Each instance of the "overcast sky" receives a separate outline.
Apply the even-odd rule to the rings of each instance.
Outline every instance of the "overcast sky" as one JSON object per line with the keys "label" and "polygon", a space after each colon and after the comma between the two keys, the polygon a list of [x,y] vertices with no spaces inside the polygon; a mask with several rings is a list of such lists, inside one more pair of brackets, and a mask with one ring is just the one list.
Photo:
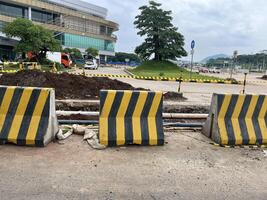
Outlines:
{"label": "overcast sky", "polygon": [[[156,0],[162,4],[163,8],[167,10],[171,10],[174,18],[173,23],[185,37],[185,50],[190,51],[190,43],[193,38],[196,42],[195,54],[196,60],[200,60],[208,56],[221,53],[231,55],[234,50],[238,50],[239,54],[247,54],[254,53],[267,48],[267,0]],[[116,45],[116,51],[133,52],[136,46],[142,42],[142,38],[136,35],[136,30],[133,25],[134,17],[139,13],[138,8],[143,5],[148,3],[148,0],[84,0],[100,6],[105,7],[109,10],[108,15],[108,19],[115,21],[120,25],[120,30],[116,33],[118,37],[118,41]]]}

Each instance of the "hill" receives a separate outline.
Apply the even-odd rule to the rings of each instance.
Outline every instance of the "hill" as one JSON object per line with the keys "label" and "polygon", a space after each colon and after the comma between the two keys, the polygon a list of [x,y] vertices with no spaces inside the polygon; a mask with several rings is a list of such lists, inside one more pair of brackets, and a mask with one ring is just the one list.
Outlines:
{"label": "hill", "polygon": [[224,58],[229,58],[229,56],[225,54],[218,54],[204,58],[202,61],[199,62],[203,63],[207,63],[207,61],[211,59]]}

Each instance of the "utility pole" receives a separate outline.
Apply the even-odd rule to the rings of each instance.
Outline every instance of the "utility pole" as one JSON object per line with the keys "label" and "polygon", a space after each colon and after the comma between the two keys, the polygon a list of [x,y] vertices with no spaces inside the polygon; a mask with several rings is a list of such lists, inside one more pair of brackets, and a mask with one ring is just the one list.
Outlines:
{"label": "utility pole", "polygon": [[191,66],[190,75],[190,79],[192,79],[193,64],[194,56],[194,52],[195,42],[196,41],[192,40],[191,45]]}

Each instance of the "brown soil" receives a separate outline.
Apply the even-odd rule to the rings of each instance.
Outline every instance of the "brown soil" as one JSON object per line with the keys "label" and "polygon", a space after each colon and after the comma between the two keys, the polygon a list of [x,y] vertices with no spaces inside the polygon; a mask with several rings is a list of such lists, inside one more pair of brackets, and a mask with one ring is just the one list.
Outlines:
{"label": "brown soil", "polygon": [[129,90],[136,89],[128,84],[117,80],[113,80],[105,77],[87,77],[78,75],[74,75],[66,73],[60,74],[56,74],[48,72],[43,72],[36,70],[25,70],[12,74],[3,74],[0,79],[0,85],[17,86],[43,87],[55,88],[56,94],[56,99],[97,99],[99,95],[99,90],[104,89]]}
{"label": "brown soil", "polygon": [[183,98],[183,93],[173,92],[166,92],[164,95],[164,99],[179,101],[184,101],[188,99],[184,97]]}
{"label": "brown soil", "polygon": [[262,78],[263,80],[267,80],[267,75],[263,75]]}
{"label": "brown soil", "polygon": [[[66,73],[58,74],[53,73],[49,72],[42,72],[38,70],[24,70],[13,74],[9,74],[5,73],[0,78],[0,85],[15,86],[43,87],[55,88],[56,99],[98,99],[99,95],[99,91],[102,89],[125,90],[148,90],[143,88],[135,88],[129,84],[116,80],[111,79],[106,77],[87,77],[80,75],[75,75]],[[173,92],[169,92],[164,95],[164,99],[175,100],[181,101],[185,99],[178,93]]]}

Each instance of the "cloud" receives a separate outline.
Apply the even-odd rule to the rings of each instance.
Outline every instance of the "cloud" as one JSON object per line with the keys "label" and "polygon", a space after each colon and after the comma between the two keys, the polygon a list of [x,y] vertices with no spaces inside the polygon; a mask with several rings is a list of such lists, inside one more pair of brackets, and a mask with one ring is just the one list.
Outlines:
{"label": "cloud", "polygon": [[[179,31],[185,36],[186,43],[185,47],[189,52],[190,48],[190,43],[193,38],[196,42],[196,48],[195,52],[197,61],[207,56],[219,53],[223,53],[231,55],[234,50],[237,50],[241,53],[249,53],[258,51],[266,48],[266,37],[267,27],[265,26],[267,19],[267,8],[265,0],[209,0],[157,0],[162,3],[164,9],[173,11],[173,22],[175,26],[179,27]],[[108,18],[115,21],[120,24],[120,31],[116,33],[119,39],[117,45],[117,51],[133,52],[135,47],[142,42],[142,38],[140,38],[136,35],[136,31],[133,24],[134,18],[138,13],[138,8],[149,1],[143,0],[87,0],[88,2],[108,8],[109,12]]]}

